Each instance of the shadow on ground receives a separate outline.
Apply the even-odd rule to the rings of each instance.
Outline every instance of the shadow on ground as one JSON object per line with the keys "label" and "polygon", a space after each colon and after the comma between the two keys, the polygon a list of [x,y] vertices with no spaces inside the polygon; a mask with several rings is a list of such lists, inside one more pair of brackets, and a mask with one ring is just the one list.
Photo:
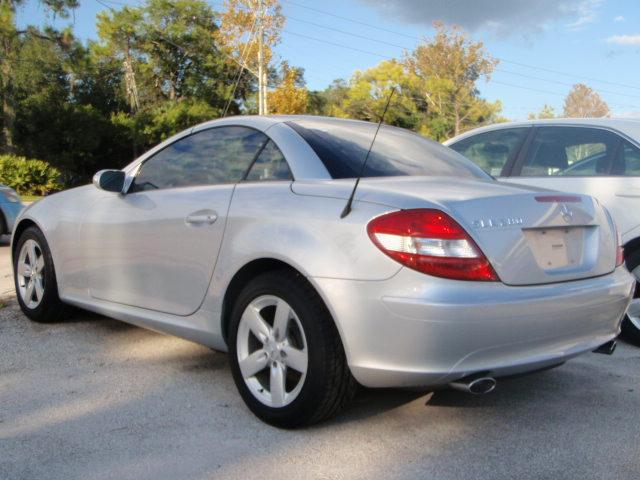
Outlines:
{"label": "shadow on ground", "polygon": [[205,479],[360,478],[374,479],[401,478],[633,478],[639,469],[637,425],[632,419],[640,416],[640,349],[623,343],[613,357],[588,354],[555,369],[530,376],[499,380],[496,392],[480,397],[449,390],[421,391],[361,389],[353,402],[343,413],[328,422],[300,431],[283,431],[261,424],[245,407],[235,389],[226,356],[199,345],[79,311],[60,324],[40,325],[27,321],[14,302],[0,311],[0,478],[166,479],[181,478]]}

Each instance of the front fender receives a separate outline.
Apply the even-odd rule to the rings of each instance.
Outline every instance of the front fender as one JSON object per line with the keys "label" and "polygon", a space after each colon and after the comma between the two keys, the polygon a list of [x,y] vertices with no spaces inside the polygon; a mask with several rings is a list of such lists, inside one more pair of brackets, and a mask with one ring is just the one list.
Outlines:
{"label": "front fender", "polygon": [[94,186],[89,185],[60,192],[46,197],[26,207],[17,219],[12,237],[12,247],[17,239],[17,235],[21,230],[20,225],[26,221],[33,222],[42,232],[47,240],[56,269],[56,275],[59,289],[61,293],[69,283],[69,277],[71,273],[81,271],[81,260],[78,255],[78,244],[82,218],[89,211],[94,200],[96,190]]}

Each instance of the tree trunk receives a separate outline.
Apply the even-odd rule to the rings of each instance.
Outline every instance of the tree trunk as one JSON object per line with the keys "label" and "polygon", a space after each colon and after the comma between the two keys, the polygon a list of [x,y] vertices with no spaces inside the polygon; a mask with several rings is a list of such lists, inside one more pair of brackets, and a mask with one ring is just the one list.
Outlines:
{"label": "tree trunk", "polygon": [[455,118],[454,117],[455,122],[454,127],[454,136],[455,136],[459,135],[460,131],[460,116],[458,107],[457,104],[454,108],[454,112]]}
{"label": "tree trunk", "polygon": [[263,73],[263,79],[262,83],[263,93],[262,97],[263,101],[263,114],[268,116],[269,112],[268,108],[267,87],[267,82],[268,84],[267,75],[267,69],[266,66],[263,70],[262,75]]}
{"label": "tree trunk", "polygon": [[0,71],[2,91],[2,136],[0,140],[0,148],[7,153],[15,153],[14,132],[15,118],[16,114],[15,109],[15,102],[10,61],[11,56],[12,38],[2,38],[3,48],[3,57],[0,61]]}
{"label": "tree trunk", "polygon": [[172,78],[169,82],[169,100],[174,101],[176,98],[176,86],[173,79]]}

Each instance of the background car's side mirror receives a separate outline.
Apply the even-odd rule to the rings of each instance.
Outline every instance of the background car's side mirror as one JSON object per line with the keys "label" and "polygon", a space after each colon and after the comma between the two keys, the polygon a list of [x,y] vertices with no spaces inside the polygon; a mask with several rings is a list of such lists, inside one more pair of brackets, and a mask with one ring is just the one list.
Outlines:
{"label": "background car's side mirror", "polygon": [[96,173],[93,178],[93,184],[98,188],[106,191],[119,193],[123,193],[125,178],[125,173],[120,170],[101,170]]}

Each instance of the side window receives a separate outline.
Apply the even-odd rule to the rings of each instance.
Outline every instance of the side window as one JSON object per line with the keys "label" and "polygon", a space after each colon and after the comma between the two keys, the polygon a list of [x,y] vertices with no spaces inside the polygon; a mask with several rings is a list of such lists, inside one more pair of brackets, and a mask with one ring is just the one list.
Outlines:
{"label": "side window", "polygon": [[214,128],[198,132],[175,142],[162,150],[143,163],[131,187],[130,192],[204,185],[211,185],[237,182],[241,180],[255,156],[268,139],[264,134],[250,128],[233,126]]}
{"label": "side window", "polygon": [[618,144],[618,137],[613,133],[602,129],[575,127],[539,127],[527,153],[521,172],[521,176],[600,176],[609,174],[611,162],[615,150]]}
{"label": "side window", "polygon": [[614,171],[614,175],[635,176],[640,176],[640,149],[623,139],[623,143],[620,148],[617,160],[615,164]]}
{"label": "side window", "polygon": [[269,140],[250,169],[246,179],[247,181],[292,180],[292,175],[288,165],[283,155],[273,141]]}
{"label": "side window", "polygon": [[517,153],[528,131],[528,128],[515,128],[494,131],[483,133],[470,137],[464,139],[450,146],[453,149],[471,160],[486,172],[494,176],[500,176],[503,168],[510,158]]}

